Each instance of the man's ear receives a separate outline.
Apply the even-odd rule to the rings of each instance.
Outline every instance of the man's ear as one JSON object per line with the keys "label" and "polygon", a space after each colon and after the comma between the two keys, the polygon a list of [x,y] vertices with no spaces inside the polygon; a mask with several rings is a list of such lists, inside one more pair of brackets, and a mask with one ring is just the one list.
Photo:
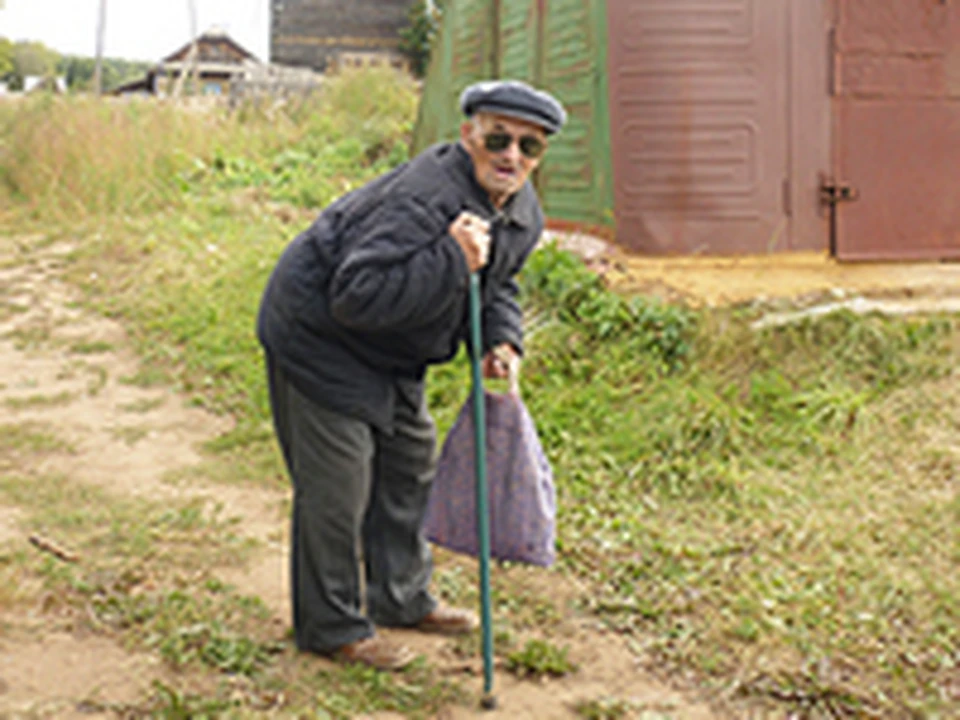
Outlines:
{"label": "man's ear", "polygon": [[469,140],[473,133],[474,125],[472,121],[468,120],[461,123],[460,130],[460,137],[461,141],[465,143]]}

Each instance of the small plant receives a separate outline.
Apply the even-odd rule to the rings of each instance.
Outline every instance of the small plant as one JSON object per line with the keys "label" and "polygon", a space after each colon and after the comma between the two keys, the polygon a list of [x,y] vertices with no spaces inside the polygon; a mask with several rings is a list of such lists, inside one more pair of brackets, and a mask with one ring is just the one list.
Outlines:
{"label": "small plant", "polygon": [[221,717],[223,712],[229,709],[231,704],[225,701],[199,696],[170,687],[159,681],[153,681],[154,693],[147,711],[151,717],[161,718],[163,720],[206,720]]}
{"label": "small plant", "polygon": [[76,354],[100,354],[113,351],[115,346],[111,343],[106,341],[81,341],[73,344],[70,348],[70,352]]}
{"label": "small plant", "polygon": [[614,698],[600,698],[586,701],[582,701],[575,706],[575,710],[578,716],[587,720],[620,720],[627,717],[634,708],[633,704],[625,700]]}
{"label": "small plant", "polygon": [[524,678],[528,677],[539,678],[548,676],[553,677],[561,677],[576,671],[577,667],[568,657],[569,647],[558,648],[547,640],[529,640],[522,649],[511,653],[507,657],[506,665],[508,670],[519,677]]}

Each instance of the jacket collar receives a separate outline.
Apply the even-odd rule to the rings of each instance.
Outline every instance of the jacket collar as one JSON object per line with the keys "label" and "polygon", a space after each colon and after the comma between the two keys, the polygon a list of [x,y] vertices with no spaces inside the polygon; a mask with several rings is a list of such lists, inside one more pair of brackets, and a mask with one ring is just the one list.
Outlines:
{"label": "jacket collar", "polygon": [[454,143],[453,151],[449,154],[452,161],[449,167],[465,194],[465,209],[466,209],[492,221],[500,220],[514,224],[527,229],[533,227],[536,221],[536,212],[537,202],[536,194],[529,180],[499,209],[494,208],[486,191],[477,182],[472,158],[463,146],[459,143]]}

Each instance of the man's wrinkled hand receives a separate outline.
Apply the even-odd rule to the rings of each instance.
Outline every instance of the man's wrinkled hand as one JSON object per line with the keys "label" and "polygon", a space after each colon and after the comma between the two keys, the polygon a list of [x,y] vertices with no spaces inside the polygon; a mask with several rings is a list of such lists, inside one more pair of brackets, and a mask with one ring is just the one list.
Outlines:
{"label": "man's wrinkled hand", "polygon": [[489,233],[490,226],[488,222],[473,213],[462,211],[450,226],[449,232],[464,253],[470,272],[474,272],[485,266],[488,261],[491,241]]}

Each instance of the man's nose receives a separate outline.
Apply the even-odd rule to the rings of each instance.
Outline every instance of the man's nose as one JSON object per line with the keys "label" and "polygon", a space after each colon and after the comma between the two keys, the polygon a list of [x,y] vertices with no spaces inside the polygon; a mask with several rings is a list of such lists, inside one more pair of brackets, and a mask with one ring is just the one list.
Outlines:
{"label": "man's nose", "polygon": [[513,139],[503,153],[511,162],[518,163],[522,157],[517,139]]}

